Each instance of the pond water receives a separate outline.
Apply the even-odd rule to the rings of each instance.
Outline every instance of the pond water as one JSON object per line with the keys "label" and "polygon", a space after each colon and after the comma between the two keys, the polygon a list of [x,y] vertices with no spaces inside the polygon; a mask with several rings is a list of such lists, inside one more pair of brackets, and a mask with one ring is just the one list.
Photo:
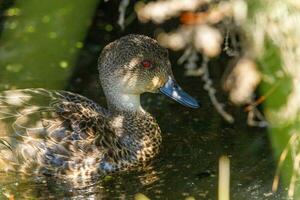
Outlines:
{"label": "pond water", "polygon": [[[182,67],[173,66],[175,75],[182,88],[201,101],[201,108],[194,110],[184,107],[160,95],[146,94],[142,97],[142,103],[147,111],[155,116],[162,130],[163,141],[160,154],[154,159],[151,167],[141,171],[117,174],[106,177],[93,183],[74,186],[61,180],[42,176],[30,177],[20,174],[13,174],[0,173],[0,199],[59,199],[133,199],[135,194],[142,193],[152,199],[183,199],[191,195],[196,199],[217,200],[218,164],[219,156],[227,155],[231,163],[231,186],[230,191],[232,200],[274,199],[285,199],[282,189],[276,194],[271,193],[271,188],[276,166],[272,154],[266,130],[247,126],[245,116],[241,110],[233,109],[236,121],[233,125],[226,123],[215,110],[210,101],[207,94],[203,89],[203,84],[199,77],[188,77],[181,75],[185,72]],[[102,28],[98,29],[96,24],[101,24],[103,20],[117,21],[109,12],[105,17],[100,11],[105,11],[106,7],[100,7],[93,26],[86,41],[86,45],[81,52],[71,79],[66,89],[82,94],[104,105],[105,99],[97,81],[96,68],[96,60],[100,49],[99,44],[104,44],[120,35],[116,33],[104,32]],[[122,35],[128,32],[143,33],[152,28],[142,26],[138,28],[130,26]],[[218,66],[214,66],[212,75],[218,74]],[[176,64],[176,55],[171,60]]]}
{"label": "pond water", "polygon": [[[285,199],[278,194],[271,194],[271,187],[275,166],[266,131],[262,129],[249,128],[241,115],[233,125],[224,122],[214,109],[209,100],[206,93],[202,88],[200,78],[191,78],[182,76],[183,70],[179,68],[175,72],[175,76],[184,89],[201,101],[201,108],[196,110],[186,108],[160,95],[149,94],[143,95],[142,102],[145,108],[157,118],[163,133],[163,142],[160,153],[149,168],[142,171],[110,175],[96,182],[85,185],[74,186],[50,177],[30,177],[19,174],[0,174],[0,199],[5,199],[4,194],[11,194],[17,199],[60,199],[64,197],[68,199],[132,199],[136,193],[142,193],[153,199],[183,199],[188,196],[192,196],[198,199],[217,199],[218,160],[221,155],[228,155],[231,162],[231,199]],[[95,83],[96,75],[91,75],[90,81],[94,86],[85,91],[85,95],[95,98],[99,95],[98,102],[104,104],[105,100],[100,90]]]}

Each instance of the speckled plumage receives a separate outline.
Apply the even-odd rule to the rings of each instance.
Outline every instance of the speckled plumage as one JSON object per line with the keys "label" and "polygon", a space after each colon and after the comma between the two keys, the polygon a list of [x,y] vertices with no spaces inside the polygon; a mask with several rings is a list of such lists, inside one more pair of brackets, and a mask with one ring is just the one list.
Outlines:
{"label": "speckled plumage", "polygon": [[[141,94],[145,92],[155,92],[166,83],[168,76],[173,76],[169,62],[167,50],[159,46],[157,42],[149,37],[138,35],[128,35],[107,45],[101,53],[98,65],[101,83],[107,99],[107,109],[80,95],[64,91],[52,91],[41,89],[30,89],[7,91],[1,93],[0,104],[0,170],[11,171],[20,171],[26,173],[41,173],[88,178],[98,174],[134,169],[145,164],[158,153],[161,140],[161,131],[154,118],[141,107],[139,100]],[[144,69],[140,63],[144,59],[152,61],[153,69]]]}

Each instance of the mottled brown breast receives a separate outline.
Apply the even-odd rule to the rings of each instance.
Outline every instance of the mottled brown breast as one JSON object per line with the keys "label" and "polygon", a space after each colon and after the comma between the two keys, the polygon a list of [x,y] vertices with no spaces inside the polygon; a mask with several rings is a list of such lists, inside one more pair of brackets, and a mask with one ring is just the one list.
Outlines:
{"label": "mottled brown breast", "polygon": [[[109,150],[106,152],[105,157],[100,165],[100,169],[105,172],[110,172],[127,170],[144,165],[159,152],[159,147],[161,143],[161,132],[159,127],[155,120],[149,113],[145,112],[115,112],[111,118],[109,125],[113,130],[113,134],[117,137],[112,138],[110,142],[104,141],[108,139],[106,138],[97,139],[97,144],[104,146]],[[106,144],[112,143],[116,144],[111,148]]]}

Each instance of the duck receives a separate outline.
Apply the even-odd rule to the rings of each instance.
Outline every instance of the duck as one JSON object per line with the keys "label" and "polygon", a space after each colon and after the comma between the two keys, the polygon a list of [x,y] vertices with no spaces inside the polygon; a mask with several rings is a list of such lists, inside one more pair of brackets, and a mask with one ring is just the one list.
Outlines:
{"label": "duck", "polygon": [[81,95],[66,91],[49,90],[40,88],[12,90],[1,92],[0,103],[0,171],[13,171],[28,174],[41,174],[87,178],[102,174],[106,174],[130,170],[145,166],[150,161],[159,153],[159,148],[162,141],[161,131],[154,117],[141,107],[140,98],[141,94],[148,92],[153,93],[161,93],[183,105],[192,108],[199,108],[198,101],[186,93],[176,82],[173,75],[167,49],[159,45],[156,40],[144,35],[129,34],[110,43],[103,48],[98,60],[99,79],[108,105],[104,107]]}

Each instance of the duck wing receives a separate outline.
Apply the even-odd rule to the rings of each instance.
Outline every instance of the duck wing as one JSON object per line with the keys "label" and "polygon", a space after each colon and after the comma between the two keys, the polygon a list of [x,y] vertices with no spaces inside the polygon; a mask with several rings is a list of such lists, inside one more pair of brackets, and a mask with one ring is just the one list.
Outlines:
{"label": "duck wing", "polygon": [[8,170],[28,172],[34,169],[38,170],[42,168],[61,168],[81,161],[89,152],[94,153],[102,153],[90,149],[94,147],[93,143],[96,136],[103,135],[106,129],[109,129],[107,124],[109,112],[91,100],[80,95],[65,91],[51,91],[43,89],[25,89],[21,90],[13,90],[0,93],[0,170]]}

